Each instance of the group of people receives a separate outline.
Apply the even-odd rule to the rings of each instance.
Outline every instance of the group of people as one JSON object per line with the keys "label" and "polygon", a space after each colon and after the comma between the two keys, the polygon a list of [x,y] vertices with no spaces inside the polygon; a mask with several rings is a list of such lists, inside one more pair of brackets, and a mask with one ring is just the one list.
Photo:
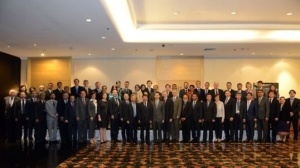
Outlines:
{"label": "group of people", "polygon": [[[145,85],[135,85],[134,92],[129,87],[129,82],[125,81],[123,89],[119,80],[108,92],[106,85],[101,86],[101,82],[96,82],[94,90],[90,89],[88,80],[84,80],[83,86],[79,86],[79,80],[74,78],[74,86],[70,88],[66,86],[62,89],[62,82],[57,82],[57,89],[53,90],[53,84],[49,83],[46,90],[42,84],[38,89],[31,87],[28,93],[26,86],[22,84],[18,93],[14,90],[9,90],[9,96],[4,98],[6,106],[5,113],[6,137],[8,141],[21,142],[23,128],[23,140],[32,142],[34,137],[36,143],[57,143],[57,130],[59,130],[61,142],[70,144],[75,143],[87,143],[87,138],[92,144],[97,142],[95,138],[95,130],[99,128],[100,142],[106,143],[106,129],[110,127],[111,142],[133,143],[150,144],[150,128],[153,128],[153,143],[160,143],[179,142],[181,126],[182,143],[199,143],[202,137],[202,143],[222,142],[231,143],[236,142],[253,143],[255,125],[257,125],[257,142],[264,143],[268,142],[284,142],[288,140],[291,124],[293,127],[295,143],[298,139],[298,122],[300,106],[300,101],[295,97],[296,91],[290,89],[289,98],[280,97],[275,85],[263,89],[263,81],[257,81],[257,88],[253,90],[251,82],[247,82],[245,91],[241,83],[237,83],[237,90],[233,90],[231,82],[227,82],[225,90],[219,89],[219,83],[215,81],[211,90],[210,83],[206,82],[205,87],[201,88],[201,82],[197,81],[195,85],[184,82],[184,89],[178,90],[176,84],[166,84],[164,91],[160,92],[157,84],[152,87],[152,81],[148,80]],[[117,139],[121,128],[122,140]],[[246,131],[246,139],[243,139],[244,127]],[[213,141],[213,130],[215,130],[215,141]],[[136,136],[139,128],[141,137]],[[49,139],[46,141],[47,129]],[[222,135],[224,129],[225,140]],[[281,138],[277,141],[277,134]],[[203,131],[203,137],[200,136]]]}

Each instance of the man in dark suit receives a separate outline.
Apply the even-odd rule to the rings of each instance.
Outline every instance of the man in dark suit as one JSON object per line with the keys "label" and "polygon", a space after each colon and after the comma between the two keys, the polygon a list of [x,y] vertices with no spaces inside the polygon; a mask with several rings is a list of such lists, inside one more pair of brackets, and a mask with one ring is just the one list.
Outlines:
{"label": "man in dark suit", "polygon": [[182,132],[182,136],[183,140],[180,142],[187,143],[190,141],[190,126],[191,120],[190,122],[191,117],[192,107],[191,102],[188,102],[188,96],[185,94],[183,97],[182,107],[181,114],[181,118]]}
{"label": "man in dark suit", "polygon": [[80,96],[80,94],[82,90],[83,90],[85,89],[81,86],[79,86],[79,81],[80,83],[79,79],[75,78],[77,79],[74,79],[74,85],[75,86],[71,87],[71,94],[75,96],[75,98],[81,97]]}
{"label": "man in dark suit", "polygon": [[150,99],[151,94],[155,93],[154,92],[154,90],[155,89],[151,88],[152,84],[152,82],[153,81],[149,80],[145,83],[147,84],[147,88],[145,89],[145,93],[146,91],[148,95],[148,99]]}
{"label": "man in dark suit", "polygon": [[268,135],[268,124],[270,112],[270,105],[268,99],[269,98],[264,97],[264,93],[263,90],[258,89],[257,92],[257,98],[254,100],[256,101],[258,105],[257,122],[257,127],[258,137],[257,142],[261,142],[265,143],[267,139]]}
{"label": "man in dark suit", "polygon": [[56,99],[57,101],[58,99],[58,101],[63,99],[63,94],[64,92],[62,88],[62,82],[57,82],[57,89],[54,90],[53,92],[54,92],[56,96],[55,95]]}
{"label": "man in dark suit", "polygon": [[[246,102],[242,100],[242,96],[241,93],[238,92],[237,91],[235,96],[236,98],[235,105],[235,109],[234,126],[234,138],[235,142],[242,142],[243,136],[243,125],[246,121]],[[239,135],[238,133],[239,130]]]}
{"label": "man in dark suit", "polygon": [[127,143],[125,142],[131,143],[133,141],[132,136],[132,129],[134,117],[133,111],[131,110],[130,109],[131,104],[129,100],[129,95],[126,93],[124,93],[124,101],[121,102],[120,109],[121,109],[120,114],[120,118],[122,122],[122,137],[123,143]]}
{"label": "man in dark suit", "polygon": [[242,101],[246,101],[246,91],[242,90],[242,84],[240,83],[237,84],[237,89],[236,93],[240,93],[241,95],[241,99]]}
{"label": "man in dark suit", "polygon": [[254,127],[255,123],[257,120],[257,111],[258,107],[256,101],[252,100],[252,92],[251,94],[250,92],[246,94],[247,101],[246,104],[246,131],[247,139],[242,142],[249,143],[253,143],[254,133]]}
{"label": "man in dark suit", "polygon": [[116,86],[118,95],[121,97],[121,92],[122,90],[121,85],[121,81],[116,81],[115,85],[116,83]]}
{"label": "man in dark suit", "polygon": [[154,143],[161,143],[162,138],[162,134],[161,129],[162,131],[162,125],[165,121],[165,113],[164,102],[160,100],[160,96],[159,92],[155,92],[154,95],[154,101],[152,102],[153,108],[153,120],[152,124],[154,139]]}
{"label": "man in dark suit", "polygon": [[[235,97],[235,93],[237,92],[235,90],[232,89],[232,83],[231,82],[228,82],[226,83],[226,88],[228,89],[224,91],[224,94],[225,94],[225,91],[229,91],[231,93],[231,98],[235,99],[236,97]],[[225,95],[224,95],[225,96]]]}
{"label": "man in dark suit", "polygon": [[193,138],[191,142],[194,143],[198,143],[200,139],[201,134],[200,131],[200,125],[202,122],[203,111],[202,102],[200,102],[198,98],[198,94],[195,94],[195,92],[192,96],[192,108],[190,108],[191,112],[191,116],[190,120],[191,124],[192,138]]}
{"label": "man in dark suit", "polygon": [[120,100],[118,98],[118,94],[117,90],[113,90],[112,95],[113,93],[113,98],[111,98],[108,102],[108,107],[110,116],[111,130],[111,138],[112,142],[120,142],[120,140],[118,140],[119,128],[122,124],[121,119],[120,121],[121,104]]}
{"label": "man in dark suit", "polygon": [[141,109],[139,114],[138,115],[138,121],[140,125],[141,131],[140,137],[141,141],[141,145],[142,144],[145,142],[144,131],[145,129],[146,131],[146,142],[149,146],[150,144],[150,124],[152,123],[153,117],[153,108],[152,104],[148,101],[148,97],[147,95],[143,95],[143,102],[140,103]]}
{"label": "man in dark suit", "polygon": [[96,82],[95,85],[95,89],[93,90],[96,94],[96,97],[97,101],[101,100],[102,98],[102,94],[101,83],[100,82]]}
{"label": "man in dark suit", "polygon": [[173,111],[174,113],[174,107],[173,102],[171,98],[168,98],[169,95],[168,95],[167,91],[163,91],[162,94],[162,98],[163,96],[162,100],[165,104],[164,105],[165,111],[164,109],[165,113],[165,121],[162,125],[163,133],[163,142],[169,142],[170,138],[170,125],[172,121]]}
{"label": "man in dark suit", "polygon": [[129,81],[125,81],[124,86],[124,87],[121,91],[121,99],[123,102],[124,98],[124,94],[128,94],[128,97],[130,97],[132,93],[132,91],[133,90],[129,89]]}
{"label": "man in dark suit", "polygon": [[[277,128],[278,118],[279,118],[280,104],[278,99],[274,98],[275,95],[273,91],[269,91],[269,96],[270,112],[268,128],[269,133],[268,134],[267,140],[272,141],[270,142],[276,143]],[[270,131],[271,127],[272,129],[271,140],[270,137]]]}
{"label": "man in dark suit", "polygon": [[50,99],[50,95],[53,91],[53,83],[48,83],[48,88],[45,92],[46,96],[46,100],[49,100]]}
{"label": "man in dark suit", "polygon": [[63,143],[67,143],[67,135],[68,137],[67,132],[68,128],[66,123],[65,122],[65,115],[64,113],[69,101],[69,95],[68,93],[64,93],[63,95],[63,99],[58,101],[58,105],[57,109],[58,113],[58,119],[59,129],[61,141]]}
{"label": "man in dark suit", "polygon": [[[300,103],[299,99],[295,98],[296,92],[295,90],[290,90],[289,94],[290,96],[290,98],[286,99],[285,105],[286,104],[290,110],[290,124],[291,122],[293,126],[294,136],[294,142],[297,142],[298,140],[298,121],[299,117]],[[287,138],[289,138],[288,136]]]}
{"label": "man in dark suit", "polygon": [[137,142],[137,134],[138,124],[139,126],[138,121],[138,114],[140,110],[140,106],[141,105],[137,104],[137,98],[135,94],[132,94],[131,97],[131,103],[130,101],[131,105],[130,104],[129,108],[131,112],[129,113],[133,114],[132,131],[133,133],[131,138],[134,144],[138,143]]}
{"label": "man in dark suit", "polygon": [[231,98],[231,94],[230,91],[225,91],[225,96],[224,107],[225,113],[224,126],[225,138],[225,142],[229,142],[229,143],[233,142],[234,130],[233,126],[234,124],[234,120],[236,108],[235,103],[235,99]]}
{"label": "man in dark suit", "polygon": [[91,96],[92,89],[90,89],[89,85],[89,81],[88,80],[84,80],[83,84],[85,85],[83,87],[86,92],[86,96],[87,94],[86,98],[90,99],[91,98],[90,94]]}
{"label": "man in dark suit", "polygon": [[196,87],[194,91],[198,94],[198,99],[201,103],[202,102],[205,100],[205,93],[204,89],[201,89],[201,82],[200,81],[196,81]]}
{"label": "man in dark suit", "polygon": [[[39,100],[37,97],[37,93],[36,91],[32,91],[31,96],[33,96],[29,99],[28,100],[28,110],[27,110],[25,115],[28,120],[27,119],[28,124],[28,128],[29,136],[28,134],[29,140],[30,141],[34,140],[33,139],[33,128],[35,128],[36,130],[34,117],[37,104],[37,103]],[[36,140],[36,135],[34,135],[34,136]],[[23,130],[26,131],[28,130]]]}
{"label": "man in dark suit", "polygon": [[87,122],[88,106],[89,100],[90,99],[86,98],[86,91],[84,90],[83,89],[80,93],[80,97],[76,99],[75,108],[76,106],[76,116],[78,132],[78,142],[81,143],[86,143],[87,137]]}
{"label": "man in dark suit", "polygon": [[206,143],[207,141],[207,131],[209,131],[209,143],[212,143],[213,137],[213,124],[215,121],[217,110],[216,103],[212,101],[212,97],[211,94],[207,94],[206,96],[206,100],[207,101],[203,102],[203,116],[200,118],[202,118],[203,126],[203,139],[202,143]]}
{"label": "man in dark suit", "polygon": [[5,104],[5,128],[6,142],[10,141],[14,141],[16,140],[15,137],[16,134],[14,133],[16,124],[15,125],[14,111],[16,107],[16,105],[19,99],[16,95],[16,91],[14,90],[10,90],[9,92],[9,96],[8,96],[4,98]]}
{"label": "man in dark suit", "polygon": [[[171,88],[172,87],[168,84],[165,85],[165,90],[167,93],[167,98],[172,98],[172,91],[170,90]],[[164,97],[160,98],[163,99],[163,98]]]}
{"label": "man in dark suit", "polygon": [[46,143],[46,137],[47,131],[46,114],[46,110],[45,106],[46,102],[45,96],[46,97],[45,93],[40,93],[40,98],[36,105],[35,114],[34,113],[35,127],[35,137],[36,143]]}
{"label": "man in dark suit", "polygon": [[184,94],[188,94],[189,90],[188,87],[189,89],[189,83],[188,82],[184,82],[184,88],[180,90],[179,95],[179,96],[182,100]]}
{"label": "man in dark suit", "polygon": [[16,104],[14,112],[14,116],[16,124],[15,131],[15,135],[17,142],[21,142],[22,134],[22,126],[24,129],[24,133],[23,137],[24,141],[27,141],[28,134],[27,129],[28,131],[28,123],[29,117],[26,116],[28,110],[29,100],[27,100],[25,99],[26,95],[25,92],[21,92],[23,91],[19,92],[20,98]]}
{"label": "man in dark suit", "polygon": [[64,116],[65,122],[67,125],[67,143],[71,143],[72,139],[74,144],[75,143],[77,139],[77,123],[75,113],[76,113],[76,109],[75,96],[71,94],[69,102],[67,104],[64,112]]}
{"label": "man in dark suit", "polygon": [[214,90],[213,88],[210,92],[212,96],[212,101],[216,100],[215,99],[215,95],[218,94],[220,95],[220,99],[223,103],[225,99],[224,95],[225,95],[223,91],[224,90],[219,89],[219,82],[214,82]]}

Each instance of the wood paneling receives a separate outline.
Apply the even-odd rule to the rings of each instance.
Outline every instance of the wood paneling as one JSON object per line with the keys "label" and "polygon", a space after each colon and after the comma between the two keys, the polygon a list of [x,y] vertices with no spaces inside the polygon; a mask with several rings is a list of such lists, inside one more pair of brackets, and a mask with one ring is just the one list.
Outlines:
{"label": "wood paneling", "polygon": [[70,80],[71,78],[71,58],[30,58],[28,61],[28,85],[31,86],[38,88],[39,85],[44,85],[46,89],[48,83],[51,82],[54,84],[54,88],[56,88],[56,83],[59,81],[63,83],[63,86],[70,86],[71,82]]}

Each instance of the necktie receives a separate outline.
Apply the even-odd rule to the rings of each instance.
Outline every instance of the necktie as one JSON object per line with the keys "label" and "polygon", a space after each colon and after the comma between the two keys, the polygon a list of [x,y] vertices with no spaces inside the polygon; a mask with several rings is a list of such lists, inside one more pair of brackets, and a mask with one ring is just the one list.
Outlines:
{"label": "necktie", "polygon": [[85,106],[86,104],[85,98],[82,98],[82,101]]}
{"label": "necktie", "polygon": [[167,100],[165,97],[164,100],[165,104]]}
{"label": "necktie", "polygon": [[135,103],[132,103],[134,115],[135,118],[136,116],[136,107]]}
{"label": "necktie", "polygon": [[119,102],[117,98],[115,98],[115,103],[116,101],[117,106],[119,106]]}
{"label": "necktie", "polygon": [[240,100],[238,100],[237,103],[237,113],[241,112],[240,111]]}
{"label": "necktie", "polygon": [[247,112],[249,110],[250,102],[251,101],[247,101]]}
{"label": "necktie", "polygon": [[86,89],[87,94],[89,94],[89,91],[87,86]]}
{"label": "necktie", "polygon": [[78,86],[75,87],[76,91],[76,94],[78,94]]}
{"label": "necktie", "polygon": [[294,99],[292,97],[290,100],[290,104],[292,107],[293,101]]}
{"label": "necktie", "polygon": [[156,109],[158,105],[158,101],[155,101]]}
{"label": "necktie", "polygon": [[187,89],[185,89],[185,93],[187,93]]}
{"label": "necktie", "polygon": [[173,97],[173,102],[175,102],[176,98],[177,97]]}
{"label": "necktie", "polygon": [[193,101],[193,109],[195,107],[196,101]]}
{"label": "necktie", "polygon": [[205,91],[205,94],[207,94],[207,88]]}
{"label": "necktie", "polygon": [[225,102],[225,106],[228,102],[228,99],[230,98],[226,98]]}
{"label": "necktie", "polygon": [[198,90],[198,94],[200,94],[200,89],[198,87],[197,92]]}
{"label": "necktie", "polygon": [[72,109],[74,107],[74,103],[72,101],[71,105]]}
{"label": "necktie", "polygon": [[262,98],[260,96],[258,104],[260,105],[261,101]]}
{"label": "necktie", "polygon": [[186,102],[184,102],[183,109],[184,110],[186,106]]}
{"label": "necktie", "polygon": [[272,103],[272,99],[270,99],[270,105]]}
{"label": "necktie", "polygon": [[25,102],[23,98],[21,106],[21,112],[23,115],[24,111],[24,108]]}
{"label": "necktie", "polygon": [[218,94],[218,89],[216,89],[216,94]]}
{"label": "necktie", "polygon": [[129,101],[127,99],[126,104],[129,104]]}
{"label": "necktie", "polygon": [[280,106],[280,111],[282,111],[282,109],[283,105]]}
{"label": "necktie", "polygon": [[54,101],[52,101],[53,105],[54,108],[55,106],[55,105]]}
{"label": "necktie", "polygon": [[210,102],[207,102],[207,109],[208,109]]}
{"label": "necktie", "polygon": [[10,100],[10,107],[12,107],[13,103],[13,97],[11,97]]}
{"label": "necktie", "polygon": [[144,102],[144,106],[147,107],[147,104],[148,103]]}

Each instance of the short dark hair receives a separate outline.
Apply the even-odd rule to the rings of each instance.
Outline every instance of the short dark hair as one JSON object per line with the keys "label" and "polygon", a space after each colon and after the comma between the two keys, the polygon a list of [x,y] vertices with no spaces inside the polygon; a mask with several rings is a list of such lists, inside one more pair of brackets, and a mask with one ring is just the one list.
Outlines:
{"label": "short dark hair", "polygon": [[160,93],[159,92],[155,92],[154,95],[157,94],[160,96]]}
{"label": "short dark hair", "polygon": [[48,82],[48,85],[52,85],[54,84],[50,82],[49,84]]}
{"label": "short dark hair", "polygon": [[147,94],[143,94],[142,98],[143,97],[145,97],[145,95],[148,99],[148,95]]}
{"label": "short dark hair", "polygon": [[211,96],[213,95],[211,93],[207,93],[206,96],[206,97],[210,95]]}
{"label": "short dark hair", "polygon": [[262,84],[264,83],[260,80],[256,83],[260,83]]}
{"label": "short dark hair", "polygon": [[169,86],[170,87],[172,86],[170,84],[166,84],[165,87]]}
{"label": "short dark hair", "polygon": [[54,92],[52,92],[51,91],[50,96],[52,95],[56,96]]}
{"label": "short dark hair", "polygon": [[147,82],[145,83],[147,83],[151,82],[152,85],[152,82],[151,80],[147,80]]}
{"label": "short dark hair", "polygon": [[191,87],[195,88],[195,87],[193,84],[188,87]]}
{"label": "short dark hair", "polygon": [[251,95],[252,97],[252,93],[249,92],[245,95]]}
{"label": "short dark hair", "polygon": [[129,81],[125,81],[124,83],[129,83]]}
{"label": "short dark hair", "polygon": [[263,90],[261,89],[257,89],[257,92],[263,92]]}
{"label": "short dark hair", "polygon": [[232,85],[232,83],[230,82],[228,82],[226,83]]}
{"label": "short dark hair", "polygon": [[292,90],[289,91],[289,95],[292,91],[293,92],[296,94],[296,91],[292,89]]}
{"label": "short dark hair", "polygon": [[241,83],[238,83],[237,86],[242,85]]}
{"label": "short dark hair", "polygon": [[57,81],[57,85],[58,85],[63,83],[59,81],[58,83]]}
{"label": "short dark hair", "polygon": [[120,81],[116,81],[116,84],[121,83]]}
{"label": "short dark hair", "polygon": [[73,82],[78,81],[79,83],[79,79],[75,78],[73,81]]}

